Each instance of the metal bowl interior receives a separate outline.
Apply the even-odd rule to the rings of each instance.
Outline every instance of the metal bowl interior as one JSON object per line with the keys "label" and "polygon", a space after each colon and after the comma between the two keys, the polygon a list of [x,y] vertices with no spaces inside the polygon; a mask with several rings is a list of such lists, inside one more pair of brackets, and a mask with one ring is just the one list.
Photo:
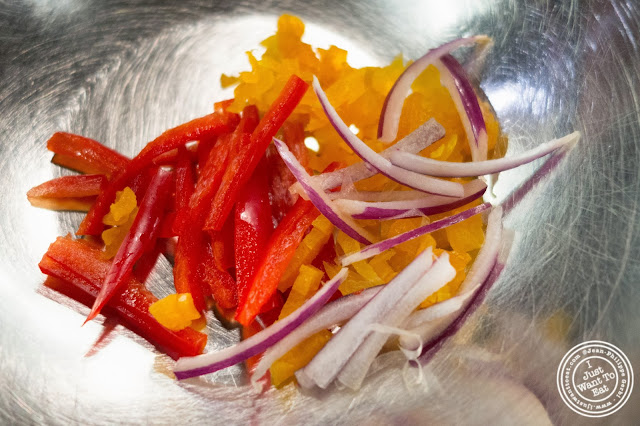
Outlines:
{"label": "metal bowl interior", "polygon": [[[640,171],[640,5],[630,1],[557,2],[497,0],[436,2],[350,1],[179,2],[59,1],[38,0],[0,4],[0,195],[0,420],[11,423],[166,423],[213,422],[395,424],[402,423],[571,423],[588,420],[570,411],[559,398],[555,380],[557,366],[569,347],[586,340],[603,339],[621,348],[635,366],[640,366],[640,261]],[[230,96],[218,86],[220,73],[235,73],[248,66],[245,53],[274,31],[277,17],[284,12],[295,13],[307,22],[306,40],[317,46],[339,45],[347,49],[353,65],[382,64],[401,52],[414,59],[431,47],[461,35],[485,33],[495,38],[480,83],[510,139],[509,155],[578,129],[584,138],[563,163],[537,185],[508,216],[505,225],[518,233],[507,268],[485,301],[424,370],[421,384],[404,383],[402,358],[393,353],[383,356],[359,393],[340,390],[306,395],[291,386],[256,396],[247,389],[242,369],[236,366],[203,379],[176,382],[167,376],[167,360],[119,325],[95,321],[81,328],[83,308],[45,291],[37,264],[53,238],[75,229],[82,216],[31,208],[24,195],[30,187],[65,172],[51,164],[44,142],[57,129],[87,135],[131,156],[161,131],[209,111],[213,101]],[[494,191],[500,202],[538,169],[539,162],[502,175]],[[210,351],[232,344],[239,336],[210,320]],[[171,288],[171,268],[165,261],[152,276],[153,291],[161,295]],[[630,402],[611,417],[598,420],[625,423],[640,417],[640,404]],[[117,328],[92,351],[104,328]],[[640,401],[637,388],[631,398]]]}

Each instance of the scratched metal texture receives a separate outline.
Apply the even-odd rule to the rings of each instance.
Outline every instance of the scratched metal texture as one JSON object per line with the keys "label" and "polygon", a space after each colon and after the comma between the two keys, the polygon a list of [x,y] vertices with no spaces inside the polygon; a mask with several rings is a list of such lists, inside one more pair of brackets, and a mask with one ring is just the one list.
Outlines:
{"label": "scratched metal texture", "polygon": [[[579,417],[563,405],[556,390],[555,375],[559,360],[573,344],[600,338],[621,347],[640,374],[640,123],[640,15],[637,1],[513,1],[509,0],[447,1],[226,1],[136,2],[81,0],[0,1],[0,409],[0,423],[7,424],[309,424],[629,424],[640,419],[640,390],[636,388],[624,409],[601,420]],[[291,387],[257,397],[248,390],[241,367],[179,383],[166,376],[167,360],[121,326],[102,320],[79,327],[87,310],[41,289],[43,278],[36,265],[52,239],[75,229],[82,216],[31,208],[24,195],[30,187],[66,172],[51,164],[44,142],[57,129],[83,134],[131,155],[163,130],[210,111],[212,102],[230,95],[219,88],[220,73],[235,73],[247,67],[244,51],[257,48],[259,41],[274,32],[277,15],[288,10],[307,21],[307,40],[317,45],[339,44],[349,49],[351,62],[357,65],[382,64],[401,52],[411,59],[440,43],[462,35],[486,32],[496,40],[480,82],[510,139],[509,155],[577,129],[584,137],[569,157],[535,187],[509,215],[505,224],[518,233],[506,271],[481,306],[427,366],[420,384],[404,384],[401,357],[393,353],[383,356],[359,393],[336,389],[308,396]],[[539,162],[503,175],[494,192],[501,201],[539,167]],[[232,344],[239,337],[211,320],[209,351]],[[153,275],[151,286],[160,295],[171,289],[171,269],[165,261]],[[111,330],[95,349],[104,329]],[[410,380],[418,373],[409,369]]]}

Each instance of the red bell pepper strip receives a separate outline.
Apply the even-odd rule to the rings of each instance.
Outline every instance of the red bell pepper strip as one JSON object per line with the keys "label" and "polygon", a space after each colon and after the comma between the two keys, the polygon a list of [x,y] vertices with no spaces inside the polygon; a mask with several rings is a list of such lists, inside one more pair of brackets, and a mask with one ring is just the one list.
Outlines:
{"label": "red bell pepper strip", "polygon": [[140,283],[145,283],[147,279],[157,263],[161,253],[162,253],[165,245],[163,241],[157,241],[153,248],[143,253],[139,260],[135,263],[133,270],[133,275]]}
{"label": "red bell pepper strip", "polygon": [[178,235],[174,232],[173,228],[176,217],[176,212],[167,212],[163,218],[161,223],[159,232],[157,238],[171,238]]}
{"label": "red bell pepper strip", "polygon": [[128,166],[114,178],[99,196],[78,229],[77,234],[82,235],[98,235],[103,229],[102,219],[109,210],[110,205],[114,201],[117,191],[123,189],[137,175],[152,164],[153,159],[159,155],[177,148],[185,143],[227,132],[234,128],[238,120],[237,114],[225,113],[213,113],[196,119],[166,131],[154,140],[146,145],[138,155],[132,159]]}
{"label": "red bell pepper strip", "polygon": [[89,321],[95,317],[118,289],[124,285],[132,273],[134,264],[145,252],[150,250],[154,247],[173,181],[173,169],[161,167],[157,171],[142,201],[137,215],[130,229],[117,252],[103,285],[85,322]]}
{"label": "red bell pepper strip", "polygon": [[51,151],[55,153],[53,162],[61,166],[70,168],[88,174],[103,174],[109,177],[113,176],[126,168],[131,160],[127,157],[111,149],[92,139],[70,133],[62,132],[57,132],[47,141],[47,148]]}
{"label": "red bell pepper strip", "polygon": [[255,105],[248,105],[243,108],[242,114],[242,118],[239,123],[234,132],[237,136],[244,133],[248,133],[250,134],[254,132],[260,121],[259,112]]}
{"label": "red bell pepper strip", "polygon": [[189,220],[199,220],[201,230],[207,213],[211,206],[212,201],[223,177],[225,169],[233,147],[233,138],[231,134],[227,134],[220,137],[216,144],[211,150],[205,164],[201,169],[192,195],[189,202]]}
{"label": "red bell pepper strip", "polygon": [[181,229],[188,218],[189,214],[189,202],[194,190],[195,180],[193,167],[190,155],[185,146],[178,148],[178,157],[176,166],[175,191],[175,209],[176,215],[173,226],[175,235],[181,235]]}
{"label": "red bell pepper strip", "polygon": [[[175,165],[178,159],[178,149],[175,149],[159,155],[152,160],[152,164],[155,166],[168,165]],[[196,162],[198,159],[198,143],[192,145],[188,144],[184,144],[187,151],[192,162]]]}
{"label": "red bell pepper strip", "polygon": [[196,163],[197,165],[197,177],[201,174],[204,167],[209,157],[210,153],[213,148],[217,144],[219,137],[215,135],[214,137],[208,138],[203,139],[198,142]]}
{"label": "red bell pepper strip", "polygon": [[240,122],[233,133],[221,136],[217,143],[209,153],[209,157],[201,171],[189,203],[188,224],[188,229],[180,233],[175,257],[174,280],[178,292],[191,291],[196,308],[202,311],[205,307],[204,295],[211,293],[219,306],[236,306],[235,282],[226,270],[233,265],[233,254],[232,233],[211,233],[211,256],[203,257],[207,246],[206,237],[202,231],[204,220],[224,174],[229,157],[236,146],[241,146],[249,141],[251,132],[258,123],[258,113],[254,105],[244,108]]}
{"label": "red bell pepper strip", "polygon": [[[105,313],[115,313],[125,325],[174,359],[184,356],[192,356],[202,353],[208,336],[189,328],[178,331],[172,331],[162,326],[148,311],[149,306],[158,299],[134,278],[130,277],[125,287],[116,292],[105,308]],[[111,261],[104,259],[101,250],[66,237],[59,237],[49,248],[39,265],[42,272],[60,280],[56,284],[66,284],[63,289],[56,285],[55,289],[74,298],[82,303],[89,304],[96,298],[111,266]]]}
{"label": "red bell pepper strip", "polygon": [[269,192],[268,171],[266,161],[264,157],[255,170],[251,178],[240,192],[235,208],[234,221],[235,269],[239,300],[244,299],[251,279],[256,269],[259,258],[265,249],[269,238],[273,231],[273,223],[271,215],[271,207],[269,201]]}
{"label": "red bell pepper strip", "polygon": [[[279,223],[291,207],[295,203],[296,199],[289,191],[289,187],[297,181],[280,156],[275,148],[272,144],[267,151],[267,157],[269,164],[269,178],[270,198],[272,205],[273,217],[276,223]],[[307,148],[304,144],[304,128],[301,123],[286,121],[282,127],[282,138],[294,155],[302,165],[306,167],[308,163],[308,152]]]}
{"label": "red bell pepper strip", "polygon": [[263,306],[259,315],[260,318],[267,327],[277,321],[285,300],[282,294],[277,290],[268,301]]}
{"label": "red bell pepper strip", "polygon": [[228,217],[240,191],[247,183],[274,136],[299,103],[307,89],[308,84],[293,74],[279,95],[265,114],[252,134],[250,142],[242,147],[234,154],[222,180],[222,183],[216,194],[204,228],[208,231],[219,231]]}
{"label": "red bell pepper strip", "polygon": [[303,166],[307,167],[309,160],[308,148],[306,146],[304,142],[305,136],[303,124],[297,121],[294,122],[288,121],[282,125],[282,134],[283,140],[287,145],[296,158]]}
{"label": "red bell pepper strip", "polygon": [[278,226],[269,240],[268,245],[252,279],[246,297],[240,301],[236,318],[242,325],[248,325],[262,309],[263,305],[270,299],[277,290],[278,283],[307,230],[319,213],[310,201],[299,199]]}
{"label": "red bell pepper strip", "polygon": [[237,149],[249,143],[250,135],[255,128],[259,120],[257,107],[250,105],[244,108],[240,121],[232,134],[228,134],[221,136],[215,146],[209,152],[205,164],[200,168],[200,172],[196,186],[189,203],[191,220],[198,220],[203,226],[205,217],[210,209],[215,195],[219,187],[224,175],[231,156]]}
{"label": "red bell pepper strip", "polygon": [[87,211],[107,181],[105,175],[76,175],[74,176],[64,176],[50,180],[30,189],[27,193],[27,197],[29,201],[33,206],[45,208],[53,210],[76,210]]}
{"label": "red bell pepper strip", "polygon": [[236,283],[231,275],[225,270],[219,268],[213,258],[210,246],[204,256],[203,267],[203,278],[208,287],[209,293],[215,301],[218,307],[224,310],[234,309],[237,305],[237,290]]}
{"label": "red bell pepper strip", "polygon": [[193,299],[194,305],[199,312],[203,312],[206,308],[205,299],[205,285],[203,280],[202,261],[203,254],[206,248],[205,234],[195,221],[188,221],[183,230],[183,234],[179,236],[178,243],[175,248],[173,273],[174,275],[174,285],[177,293],[190,293]]}
{"label": "red bell pepper strip", "polygon": [[211,200],[221,180],[231,148],[232,136],[228,134],[220,137],[215,146],[210,150],[207,161],[200,171],[200,175],[190,199],[186,218],[176,230],[179,236],[175,254],[174,271],[174,283],[177,293],[183,293],[188,292],[192,294],[195,306],[201,313],[206,309],[205,296],[211,293],[210,283],[205,281],[204,276],[205,272],[203,268],[204,254],[207,249],[207,243],[206,236],[202,229],[206,213],[210,207]]}
{"label": "red bell pepper strip", "polygon": [[176,173],[175,186],[175,201],[176,207],[175,211],[179,211],[188,206],[189,201],[194,189],[195,181],[194,172],[189,151],[185,146],[178,147],[178,155],[175,172]]}
{"label": "red bell pepper strip", "polygon": [[214,105],[214,112],[222,112],[227,110],[229,106],[233,105],[234,99],[228,99],[223,101],[215,102]]}
{"label": "red bell pepper strip", "polygon": [[221,231],[209,233],[211,249],[214,263],[220,270],[229,270],[235,266],[234,228],[234,217],[230,215]]}
{"label": "red bell pepper strip", "polygon": [[141,200],[145,195],[150,183],[154,176],[157,169],[156,167],[152,167],[154,168],[149,168],[142,171],[137,175],[133,178],[129,186],[136,195],[136,200]]}

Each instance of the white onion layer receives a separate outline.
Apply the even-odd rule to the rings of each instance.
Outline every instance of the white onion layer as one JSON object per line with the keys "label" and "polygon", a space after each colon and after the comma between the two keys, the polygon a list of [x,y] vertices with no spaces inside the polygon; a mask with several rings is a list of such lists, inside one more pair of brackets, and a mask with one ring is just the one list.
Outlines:
{"label": "white onion layer", "polygon": [[355,135],[339,116],[329,101],[326,95],[322,89],[316,77],[314,75],[313,88],[322,106],[324,111],[332,125],[344,141],[350,146],[352,150],[366,162],[382,174],[395,181],[412,188],[425,192],[433,194],[454,197],[463,197],[463,190],[461,184],[421,175],[401,168],[393,165],[389,160],[377,153]]}
{"label": "white onion layer", "polygon": [[544,143],[535,148],[510,157],[467,163],[462,163],[439,161],[409,153],[396,151],[391,154],[390,161],[394,164],[405,169],[440,177],[471,177],[497,173],[523,165],[561,149],[567,149],[575,145],[580,138],[581,133],[577,131],[563,137]]}
{"label": "white onion layer", "polygon": [[294,347],[312,335],[320,331],[332,328],[333,326],[340,325],[352,317],[382,289],[381,285],[363,290],[360,294],[352,294],[341,297],[326,305],[310,318],[289,334],[266,351],[257,365],[254,370],[251,378],[252,382],[256,382],[264,376],[272,364]]}
{"label": "white onion layer", "polygon": [[379,120],[378,139],[384,142],[391,142],[396,138],[403,104],[405,99],[411,90],[411,86],[414,81],[426,68],[443,55],[450,53],[456,49],[462,47],[477,43],[488,44],[491,40],[487,35],[479,35],[471,37],[458,39],[451,41],[431,50],[411,64],[401,75],[396,81],[387,96],[384,102]]}
{"label": "white onion layer", "polygon": [[334,203],[321,188],[318,188],[311,180],[305,169],[291,152],[285,143],[273,137],[273,141],[281,157],[289,169],[301,185],[308,198],[315,206],[331,223],[351,237],[364,244],[370,244],[374,239],[373,235],[359,225],[349,216],[344,214],[338,209],[334,207]]}
{"label": "white onion layer", "polygon": [[416,257],[412,263],[403,270],[391,281],[348,322],[325,346],[312,360],[307,366],[298,372],[303,379],[298,381],[302,386],[307,378],[321,388],[326,388],[335,378],[345,364],[366,337],[363,330],[370,324],[379,322],[408,290],[423,276],[432,265],[433,257],[431,247]]}
{"label": "white onion layer", "polygon": [[[401,324],[421,302],[454,278],[457,271],[451,266],[448,253],[445,252],[438,258],[424,276],[419,279],[383,318],[377,323],[384,326],[395,327]],[[338,381],[344,385],[354,390],[359,389],[373,361],[389,337],[389,333],[371,332],[337,376]],[[406,334],[404,339],[411,338]]]}
{"label": "white onion layer", "polygon": [[[423,345],[427,344],[448,326],[466,307],[476,292],[486,279],[497,261],[501,246],[502,236],[502,208],[498,206],[493,208],[489,215],[485,237],[485,241],[467,275],[460,287],[459,292],[456,296],[427,308],[417,311],[410,316],[405,324],[405,328],[420,336]],[[399,342],[400,346],[408,351],[415,350],[416,341],[400,337]]]}
{"label": "white onion layer", "polygon": [[335,292],[347,276],[348,269],[343,268],[314,295],[299,308],[284,319],[279,321],[233,346],[218,351],[191,357],[183,357],[178,360],[174,368],[174,373],[178,379],[184,379],[214,372],[236,364],[264,351],[283,338],[319,310]]}

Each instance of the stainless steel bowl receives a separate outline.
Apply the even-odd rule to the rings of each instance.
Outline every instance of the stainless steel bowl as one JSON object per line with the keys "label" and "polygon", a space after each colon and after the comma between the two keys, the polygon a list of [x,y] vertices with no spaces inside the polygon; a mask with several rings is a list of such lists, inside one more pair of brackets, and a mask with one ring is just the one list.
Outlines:
{"label": "stainless steel bowl", "polygon": [[[629,423],[640,418],[640,391],[636,388],[626,406],[608,418],[592,419],[578,416],[563,404],[556,387],[556,369],[567,349],[580,342],[597,338],[617,345],[640,368],[640,104],[640,4],[632,1],[520,1],[508,0],[456,1],[382,1],[144,2],[59,0],[0,2],[0,222],[0,422],[63,424],[152,423],[339,423],[358,424],[473,423]],[[403,383],[401,357],[386,354],[358,394],[340,390],[307,396],[290,387],[256,397],[244,385],[239,366],[206,378],[177,383],[165,375],[167,361],[119,325],[92,351],[104,328],[99,321],[82,327],[81,308],[45,292],[37,264],[51,240],[76,228],[81,215],[55,213],[30,207],[24,194],[30,187],[65,172],[52,165],[44,143],[55,130],[67,130],[94,138],[131,155],[164,129],[210,111],[212,102],[228,95],[218,85],[219,74],[236,72],[247,66],[244,51],[256,48],[259,41],[274,31],[277,16],[285,11],[300,15],[307,23],[307,39],[318,46],[337,44],[348,48],[353,64],[379,64],[401,52],[413,59],[429,48],[460,35],[486,32],[496,40],[480,81],[510,139],[510,154],[577,129],[584,137],[564,163],[538,185],[508,217],[506,225],[518,233],[506,272],[474,315],[424,370],[425,379],[418,386]],[[503,175],[495,191],[500,201],[537,169],[538,163]],[[213,323],[210,349],[221,348],[238,338]],[[167,264],[154,273],[153,288],[161,293],[171,287]]]}

